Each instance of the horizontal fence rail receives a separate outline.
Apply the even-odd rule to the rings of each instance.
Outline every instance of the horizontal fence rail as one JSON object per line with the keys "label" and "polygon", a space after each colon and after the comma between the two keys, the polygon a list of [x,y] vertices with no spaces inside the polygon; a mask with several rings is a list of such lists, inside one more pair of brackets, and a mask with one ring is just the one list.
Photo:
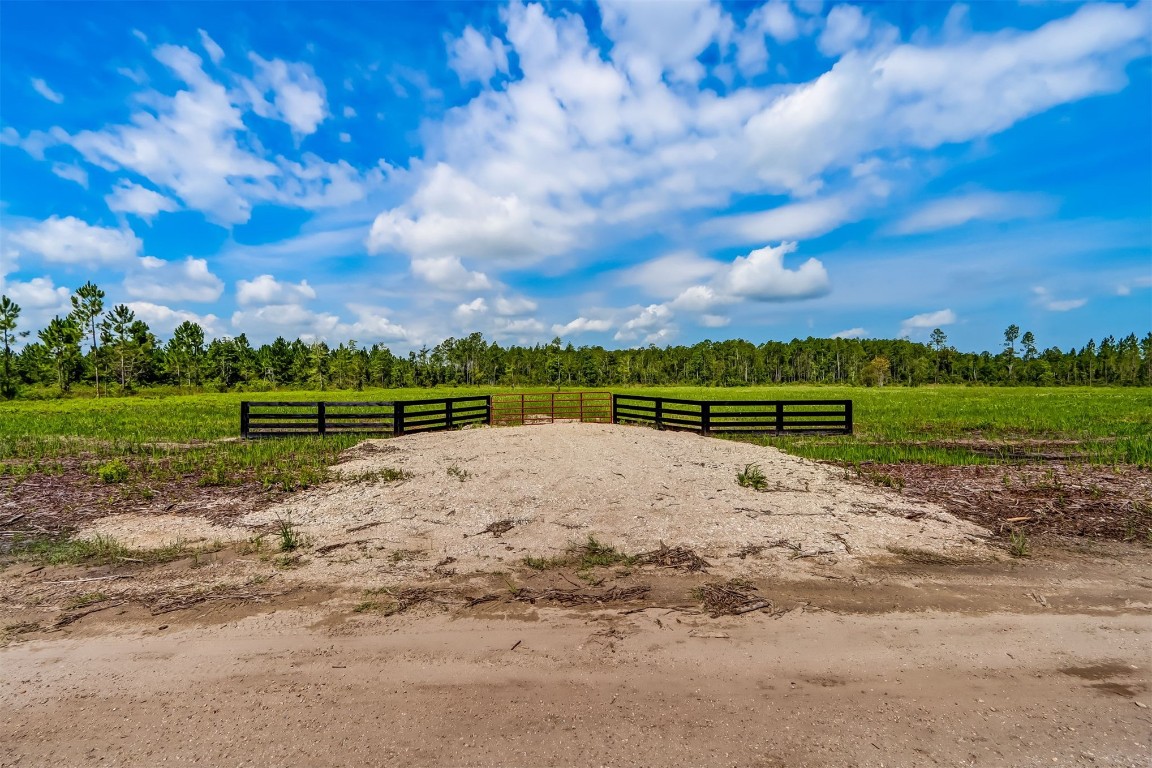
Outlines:
{"label": "horizontal fence rail", "polygon": [[853,405],[851,400],[740,400],[706,401],[595,392],[544,392],[380,402],[310,401],[242,401],[240,416],[240,431],[243,439],[276,437],[345,434],[398,436],[421,432],[445,430],[476,424],[510,426],[568,421],[650,425],[660,429],[690,430],[704,434],[767,434],[784,435],[802,433],[845,434],[853,433]]}
{"label": "horizontal fence rail", "polygon": [[573,421],[597,423],[612,423],[612,395],[608,392],[543,392],[535,393],[496,394],[492,396],[491,424],[495,426],[514,426],[553,423],[557,421]]}
{"label": "horizontal fence rail", "polygon": [[487,396],[464,397],[401,401],[358,402],[329,401],[241,401],[240,424],[241,438],[248,439],[273,437],[345,434],[398,436],[418,432],[452,429],[472,424],[488,423],[490,419],[491,399]]}
{"label": "horizontal fence rail", "polygon": [[718,433],[737,434],[771,434],[782,435],[800,433],[851,434],[853,430],[852,400],[774,401],[704,401],[614,394],[612,398],[613,423],[649,424],[657,428],[695,431],[705,435]]}

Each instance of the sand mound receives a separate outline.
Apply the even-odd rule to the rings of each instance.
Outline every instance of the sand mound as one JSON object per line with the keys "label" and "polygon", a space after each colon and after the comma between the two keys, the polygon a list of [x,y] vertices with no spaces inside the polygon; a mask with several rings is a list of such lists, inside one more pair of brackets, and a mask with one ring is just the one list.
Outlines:
{"label": "sand mound", "polygon": [[[913,503],[894,492],[849,480],[843,470],[785,454],[775,449],[689,434],[613,425],[559,424],[543,426],[471,429],[364,442],[337,469],[348,479],[295,497],[290,502],[247,515],[241,522],[260,527],[288,517],[312,540],[313,548],[346,576],[374,574],[412,575],[454,557],[453,570],[496,569],[529,556],[553,556],[591,535],[628,553],[651,551],[662,544],[688,547],[722,567],[743,572],[797,559],[797,567],[842,562],[886,553],[893,545],[953,553],[984,547],[978,542],[987,532],[930,504]],[[769,482],[764,492],[738,486],[735,474],[752,462],[760,465]],[[386,480],[388,469],[404,472],[404,480]]]}

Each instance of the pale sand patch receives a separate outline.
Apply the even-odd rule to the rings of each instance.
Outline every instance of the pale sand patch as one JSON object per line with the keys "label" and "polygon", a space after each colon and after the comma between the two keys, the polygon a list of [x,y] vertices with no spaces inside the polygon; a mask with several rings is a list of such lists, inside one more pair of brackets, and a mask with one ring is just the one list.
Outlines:
{"label": "pale sand patch", "polygon": [[244,541],[253,534],[247,528],[222,526],[200,517],[181,515],[155,515],[121,514],[99,519],[77,532],[77,537],[90,539],[99,536],[109,537],[128,547],[136,549],[152,549],[178,543],[191,545],[209,543],[216,541],[227,542]]}
{"label": "pale sand patch", "polygon": [[[985,529],[950,515],[935,505],[913,502],[894,492],[847,479],[843,470],[785,454],[777,449],[677,432],[661,432],[639,427],[575,423],[430,433],[362,443],[337,470],[352,479],[390,468],[402,470],[408,477],[400,482],[356,481],[333,484],[293,497],[290,501],[246,515],[240,521],[251,526],[267,526],[279,517],[291,519],[316,545],[349,544],[341,549],[328,548],[318,567],[330,577],[412,576],[451,556],[457,570],[491,569],[518,563],[527,555],[552,556],[590,535],[632,554],[667,544],[690,546],[722,569],[763,574],[794,557],[796,546],[806,556],[788,567],[800,573],[811,566],[845,564],[887,553],[892,546],[919,548],[955,555],[989,555]],[[761,492],[738,486],[735,474],[749,463],[759,464],[768,478],[769,490]],[[748,545],[769,547],[753,559],[728,557]],[[482,531],[498,521],[512,521],[512,527],[498,536]],[[423,554],[410,558],[393,554],[402,549]]]}

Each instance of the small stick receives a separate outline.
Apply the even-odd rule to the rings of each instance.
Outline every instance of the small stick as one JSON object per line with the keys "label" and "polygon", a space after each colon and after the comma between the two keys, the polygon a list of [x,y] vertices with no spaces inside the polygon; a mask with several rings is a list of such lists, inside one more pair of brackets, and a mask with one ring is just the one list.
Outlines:
{"label": "small stick", "polygon": [[14,523],[26,517],[26,513],[21,513],[4,522],[5,523],[0,523],[0,527],[5,527]]}
{"label": "small stick", "polygon": [[131,576],[126,574],[117,574],[119,575],[114,575],[98,577],[93,577],[70,580],[56,581],[47,581],[42,583],[49,584],[71,584],[97,581],[123,579],[124,578],[131,578]]}
{"label": "small stick", "polygon": [[521,645],[522,641],[523,640],[518,640],[511,648],[510,650],[514,651],[517,647]]}

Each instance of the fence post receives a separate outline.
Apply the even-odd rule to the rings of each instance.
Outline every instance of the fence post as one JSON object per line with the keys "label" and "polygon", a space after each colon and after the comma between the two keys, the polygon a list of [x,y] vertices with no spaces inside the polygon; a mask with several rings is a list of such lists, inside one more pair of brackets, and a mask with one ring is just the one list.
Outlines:
{"label": "fence post", "polygon": [[454,426],[453,417],[453,403],[451,398],[447,398],[445,401],[445,416],[447,429],[451,430]]}
{"label": "fence post", "polygon": [[241,401],[240,418],[240,431],[242,439],[249,439],[250,419],[250,405],[248,401]]}
{"label": "fence post", "polygon": [[663,402],[661,398],[654,398],[654,415],[655,425],[657,430],[662,430],[663,426],[662,422],[663,416],[662,410]]}
{"label": "fence post", "polygon": [[784,432],[784,403],[778,400],[775,404],[776,408],[775,419],[775,431],[777,435],[782,435]]}
{"label": "fence post", "polygon": [[706,402],[701,402],[701,434],[707,436],[710,432],[710,403]]}
{"label": "fence post", "polygon": [[490,427],[493,423],[493,417],[492,396],[490,395],[484,397],[486,410],[485,415],[485,421]]}
{"label": "fence post", "polygon": [[579,420],[582,424],[584,421],[584,392],[580,390],[579,397]]}
{"label": "fence post", "polygon": [[611,394],[610,415],[610,422],[614,424],[618,424],[617,409],[617,400],[618,396],[615,392]]}
{"label": "fence post", "polygon": [[394,437],[402,436],[404,433],[404,422],[405,404],[401,402],[394,403],[393,432]]}
{"label": "fence post", "polygon": [[317,401],[317,426],[318,434],[322,436],[326,435],[326,404],[322,401]]}
{"label": "fence post", "polygon": [[849,400],[845,402],[845,434],[853,434],[853,401]]}

